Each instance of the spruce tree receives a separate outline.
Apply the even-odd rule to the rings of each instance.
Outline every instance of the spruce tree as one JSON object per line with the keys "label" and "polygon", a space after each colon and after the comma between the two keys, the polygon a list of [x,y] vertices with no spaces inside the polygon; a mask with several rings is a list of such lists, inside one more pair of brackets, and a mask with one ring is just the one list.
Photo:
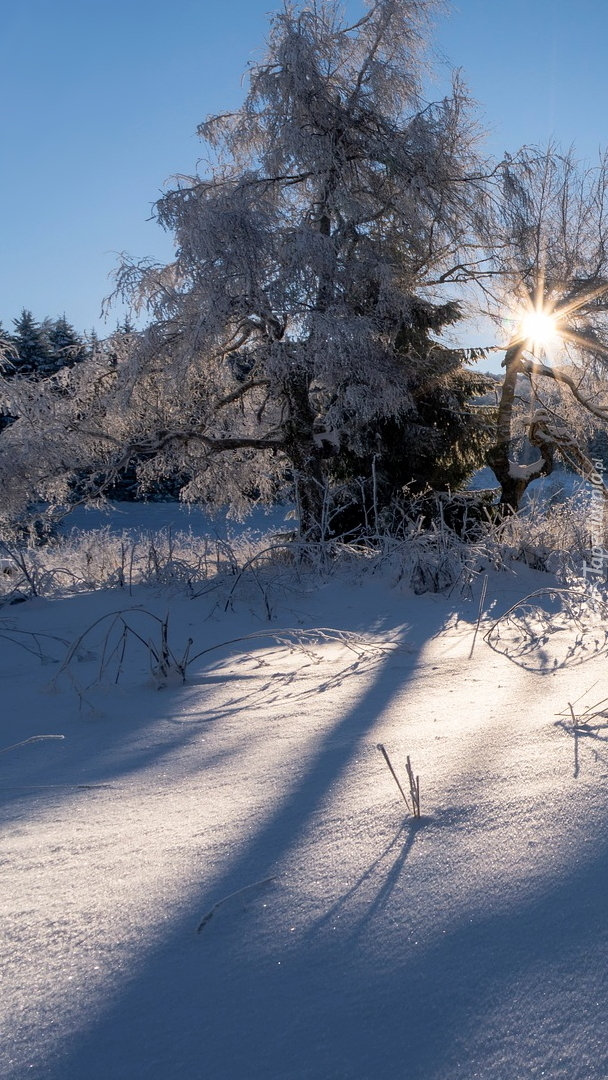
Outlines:
{"label": "spruce tree", "polygon": [[339,469],[345,474],[371,475],[372,461],[375,466],[378,493],[385,502],[406,488],[415,493],[431,488],[446,491],[460,488],[482,464],[491,436],[489,413],[476,408],[474,399],[487,393],[491,385],[489,379],[466,366],[467,361],[483,359],[484,351],[451,349],[440,343],[435,335],[460,318],[458,304],[433,305],[419,299],[413,302],[408,319],[404,321],[396,339],[396,349],[401,355],[410,394],[408,405],[400,415],[380,419],[363,427],[354,441],[354,453],[345,448],[338,454]]}
{"label": "spruce tree", "polygon": [[16,351],[14,362],[15,373],[23,375],[32,375],[47,369],[52,359],[52,352],[48,336],[48,325],[40,324],[35,320],[31,311],[23,309],[19,318],[13,320],[15,329],[11,339]]}
{"label": "spruce tree", "polygon": [[87,349],[83,340],[77,333],[72,325],[68,323],[65,314],[51,324],[48,332],[49,352],[49,360],[45,369],[40,368],[40,374],[45,375],[52,374],[66,365],[71,366],[76,363],[83,361],[87,355]]}

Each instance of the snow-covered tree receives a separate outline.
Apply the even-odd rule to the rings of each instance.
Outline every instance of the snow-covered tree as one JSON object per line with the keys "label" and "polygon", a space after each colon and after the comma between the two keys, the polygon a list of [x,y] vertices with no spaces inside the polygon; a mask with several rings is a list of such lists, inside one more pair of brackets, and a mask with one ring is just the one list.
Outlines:
{"label": "snow-covered tree", "polygon": [[[372,426],[393,422],[416,431],[419,451],[427,440],[429,457],[437,459],[432,424],[423,420],[420,389],[428,377],[448,395],[475,390],[454,351],[414,347],[419,312],[447,302],[446,286],[475,255],[474,242],[485,200],[484,168],[475,151],[477,135],[464,90],[457,80],[446,98],[431,104],[422,97],[426,47],[436,0],[368,0],[364,16],[349,26],[336,0],[314,0],[301,8],[288,3],[273,19],[266,57],[251,69],[247,97],[238,112],[208,118],[198,130],[210,153],[206,175],[183,178],[157,202],[157,220],[175,236],[176,259],[166,267],[125,260],[118,275],[117,290],[152,319],[146,331],[123,336],[117,360],[108,366],[106,355],[63,375],[64,391],[47,400],[46,437],[63,427],[52,482],[36,481],[43,493],[56,492],[63,461],[93,463],[97,475],[108,477],[136,458],[143,478],[179,471],[193,476],[186,495],[240,508],[258,498],[272,498],[287,482],[296,488],[303,534],[318,537],[328,477],[328,450],[365,459]],[[13,455],[20,433],[15,423],[3,444]],[[23,413],[34,408],[35,391]]]}
{"label": "snow-covered tree", "polygon": [[[491,313],[505,321],[512,337],[503,362],[505,370],[494,441],[487,458],[502,488],[501,504],[506,511],[517,509],[524,491],[533,480],[551,472],[556,451],[585,477],[597,472],[583,450],[590,428],[608,420],[608,385],[606,379],[608,359],[608,154],[594,167],[582,167],[571,153],[562,154],[554,145],[543,149],[525,148],[512,158],[507,157],[500,167],[500,188],[484,272],[478,283],[485,291]],[[518,384],[522,376],[530,381],[531,407],[525,417],[515,408]],[[525,433],[529,453],[517,456]]]}
{"label": "snow-covered tree", "polygon": [[14,330],[11,340],[14,347],[13,363],[15,372],[21,374],[32,374],[43,368],[49,363],[51,356],[51,350],[48,338],[48,325],[37,323],[31,311],[23,309],[18,319],[13,320],[14,324]]}
{"label": "snow-covered tree", "polygon": [[35,320],[31,311],[23,309],[19,318],[13,320],[15,329],[13,335],[6,335],[6,344],[11,347],[5,353],[8,361],[4,365],[5,372],[9,375],[30,375],[41,378],[46,378],[64,366],[85,360],[87,354],[87,348],[83,340],[69,323],[64,315],[54,320],[46,317],[41,324]]}
{"label": "snow-covered tree", "polygon": [[46,369],[41,369],[39,374],[46,375],[51,374],[66,365],[72,365],[83,361],[87,355],[87,349],[84,341],[77,333],[73,326],[68,322],[65,314],[50,324],[48,332],[48,338],[51,354],[50,362]]}

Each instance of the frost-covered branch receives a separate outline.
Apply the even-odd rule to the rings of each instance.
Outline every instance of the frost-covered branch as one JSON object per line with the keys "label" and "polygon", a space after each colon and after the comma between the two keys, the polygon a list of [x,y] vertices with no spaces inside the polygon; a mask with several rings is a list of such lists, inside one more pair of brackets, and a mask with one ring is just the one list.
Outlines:
{"label": "frost-covered branch", "polygon": [[424,457],[446,484],[464,475],[479,459],[486,429],[467,404],[483,387],[480,379],[464,370],[465,354],[439,347],[435,337],[459,316],[456,298],[447,297],[447,286],[476,271],[481,276],[480,225],[491,203],[486,180],[494,170],[477,151],[478,133],[470,101],[458,78],[442,101],[428,103],[422,95],[430,24],[440,5],[433,0],[375,0],[356,24],[346,24],[338,0],[320,0],[312,5],[287,5],[272,18],[267,55],[250,70],[249,89],[240,109],[208,118],[198,130],[212,152],[207,175],[181,176],[156,204],[156,220],[175,237],[175,258],[166,265],[123,257],[116,279],[116,291],[151,320],[145,330],[108,343],[87,367],[44,389],[20,380],[10,391],[15,422],[0,439],[0,480],[6,475],[13,507],[35,502],[64,503],[101,490],[128,465],[143,487],[168,474],[184,477],[183,496],[227,506],[240,513],[250,503],[296,488],[303,534],[318,538],[328,488],[339,475],[357,479],[378,464],[382,490],[395,493],[418,477]]}
{"label": "frost-covered branch", "polygon": [[604,422],[608,422],[608,406],[598,406],[587,396],[580,392],[580,378],[576,380],[563,368],[553,367],[525,358],[521,360],[521,370],[527,374],[545,377],[566,385],[576,400],[589,412]]}

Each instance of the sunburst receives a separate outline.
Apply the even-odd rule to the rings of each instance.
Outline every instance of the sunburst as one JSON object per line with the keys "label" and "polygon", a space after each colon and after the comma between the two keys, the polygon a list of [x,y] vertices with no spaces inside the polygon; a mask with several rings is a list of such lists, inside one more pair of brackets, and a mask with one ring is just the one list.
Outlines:
{"label": "sunburst", "polygon": [[550,348],[559,346],[561,340],[555,314],[543,308],[535,309],[524,314],[521,320],[521,338],[526,341],[526,345],[535,355],[539,352],[547,352]]}
{"label": "sunburst", "polygon": [[550,295],[546,295],[544,278],[541,274],[533,295],[526,294],[523,300],[512,309],[508,320],[512,333],[509,348],[518,346],[523,350],[531,352],[535,357],[556,353],[565,343],[570,343],[579,348],[593,349],[608,355],[608,347],[597,340],[576,332],[569,324],[570,319],[579,314],[593,302],[608,293],[608,283],[581,293],[577,296],[559,304]]}

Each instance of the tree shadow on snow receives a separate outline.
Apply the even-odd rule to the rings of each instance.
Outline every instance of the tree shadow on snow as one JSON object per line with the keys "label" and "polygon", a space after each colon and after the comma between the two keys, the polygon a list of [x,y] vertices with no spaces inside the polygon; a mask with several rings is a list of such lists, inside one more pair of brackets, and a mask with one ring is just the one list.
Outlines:
{"label": "tree shadow on snow", "polygon": [[[401,824],[380,853],[345,892],[327,906],[322,884],[315,902],[319,912],[302,933],[297,925],[312,905],[281,871],[287,862],[297,865],[300,842],[365,742],[372,739],[380,717],[415,672],[418,656],[389,654],[377,664],[376,677],[353,706],[325,734],[288,793],[238,847],[228,865],[176,918],[167,911],[164,935],[152,945],[142,940],[140,958],[117,993],[75,1032],[66,1032],[55,1056],[26,1070],[34,1080],[269,1080],[446,1080],[462,1076],[512,1080],[513,1075],[536,1076],[534,1062],[517,1073],[523,1054],[538,1052],[526,1040],[536,1021],[544,1026],[560,991],[567,1027],[554,1041],[567,1071],[546,1074],[575,1080],[586,1075],[584,1036],[602,1030],[608,997],[605,986],[596,985],[596,970],[583,974],[582,958],[605,940],[605,894],[608,881],[608,844],[598,842],[593,858],[538,894],[524,895],[504,909],[497,905],[445,916],[444,930],[414,940],[387,915],[396,887],[405,888],[404,871],[425,822]],[[572,988],[578,977],[589,998],[584,1016],[575,1014],[582,1042],[568,1049],[572,1028]],[[277,878],[270,890],[247,893],[247,885]],[[214,908],[218,913],[199,936],[194,932],[202,917]],[[221,916],[218,901],[235,896],[233,911]],[[444,615],[438,607],[430,635],[439,629]],[[103,776],[101,762],[92,775]]]}
{"label": "tree shadow on snow", "polygon": [[[375,674],[354,706],[341,715],[321,739],[289,791],[269,817],[240,846],[229,866],[192,905],[187,917],[166,920],[166,945],[142,946],[141,962],[126,989],[89,1030],[80,1036],[65,1033],[71,1048],[55,1066],[46,1061],[37,1075],[35,1063],[27,1076],[43,1075],[46,1080],[79,1076],[89,1055],[90,1039],[96,1044],[97,1036],[107,1024],[112,1032],[119,1030],[132,1005],[144,1023],[157,1024],[165,1008],[164,978],[158,986],[159,997],[145,1021],[136,1002],[144,987],[148,987],[158,964],[174,969],[170,955],[197,950],[199,939],[193,937],[193,929],[203,913],[219,899],[280,870],[282,862],[297,849],[298,842],[312,819],[319,816],[333,787],[345,773],[362,742],[371,739],[377,724],[396,694],[401,694],[417,665],[416,650],[385,653],[375,664]],[[130,759],[128,754],[112,766],[105,757],[109,728],[117,732],[115,718],[83,725],[83,738],[89,742],[90,752],[83,757],[81,746],[75,759],[79,764],[78,785],[107,783],[109,777],[119,786],[132,774],[155,763],[194,735],[180,726],[173,739],[164,736],[159,746],[152,745]],[[98,1064],[98,1053],[91,1050],[91,1059],[84,1072],[89,1076],[128,1076],[133,1080],[139,1067],[127,1054],[124,1067],[117,1060],[112,1066]],[[58,780],[57,761],[24,767],[21,778],[25,786],[49,780],[49,767],[54,780]],[[438,633],[446,615],[442,604],[437,606],[425,623],[425,640],[418,643],[421,649],[426,642],[426,633]],[[180,1073],[165,1070],[170,1066],[141,1063],[141,1076],[163,1079]],[[29,796],[22,791],[2,791],[3,802],[18,797],[25,810]],[[328,691],[349,675],[351,664],[340,673],[334,673],[327,683]],[[70,784],[70,763],[65,760],[58,778]],[[48,798],[63,798],[59,785]],[[148,729],[151,717],[149,711],[140,727]],[[129,729],[129,736],[137,735],[137,719]],[[179,704],[179,692],[171,692],[173,705]],[[167,710],[167,697],[157,708]],[[200,820],[193,823],[193,831],[200,828]],[[40,791],[35,798],[39,805]]]}
{"label": "tree shadow on snow", "polygon": [[[280,889],[263,893],[248,911],[246,904],[197,938],[189,919],[174,927],[162,946],[150,954],[108,1010],[71,1040],[69,1051],[27,1075],[46,1080],[160,1080],[318,1080],[384,1080],[388,1076],[417,1080],[455,1080],[464,1076],[496,1080],[548,1076],[555,1080],[583,1080],[608,1076],[608,994],[602,957],[606,949],[605,900],[608,883],[608,847],[604,842],[589,861],[552,884],[505,907],[496,904],[446,917],[430,937],[409,934],[389,917],[377,928],[372,917],[356,938],[339,921],[337,908],[328,911],[311,934],[290,935],[290,910],[281,909]],[[380,903],[403,868],[406,852],[402,848],[377,897]],[[278,907],[281,911],[270,932],[263,931],[269,912]],[[403,831],[389,845],[398,847]]]}

